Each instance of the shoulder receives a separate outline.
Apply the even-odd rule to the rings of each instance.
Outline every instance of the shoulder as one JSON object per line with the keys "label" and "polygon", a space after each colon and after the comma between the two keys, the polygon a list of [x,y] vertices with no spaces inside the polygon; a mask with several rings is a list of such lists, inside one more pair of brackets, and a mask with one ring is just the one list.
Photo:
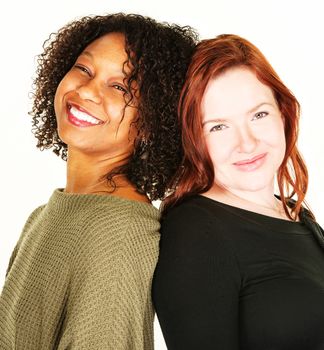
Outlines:
{"label": "shoulder", "polygon": [[20,240],[21,242],[23,235],[24,237],[25,233],[29,231],[31,227],[33,227],[38,220],[42,217],[42,214],[44,210],[46,207],[46,205],[41,205],[32,211],[32,212],[27,219],[25,224],[21,235]]}
{"label": "shoulder", "polygon": [[83,223],[83,228],[90,229],[96,231],[98,230],[107,232],[107,228],[110,232],[116,231],[121,232],[142,229],[154,230],[159,230],[160,211],[150,204],[126,199],[114,196],[110,196],[108,199],[90,207],[84,212]]}
{"label": "shoulder", "polygon": [[217,215],[217,208],[218,210],[217,202],[211,200],[203,196],[199,195],[195,195],[185,199],[178,204],[168,210],[163,216],[162,221],[166,222],[170,220],[181,220],[184,218],[188,219],[192,221],[196,219],[205,218],[215,218]]}
{"label": "shoulder", "polygon": [[27,219],[21,234],[17,243],[11,255],[7,269],[6,275],[7,274],[8,274],[19,250],[22,244],[22,243],[26,236],[26,233],[29,232],[30,228],[32,228],[35,223],[40,216],[41,213],[45,207],[45,205],[42,205],[33,210],[32,212]]}
{"label": "shoulder", "polygon": [[234,276],[238,286],[240,282],[240,272],[237,254],[227,225],[222,223],[223,208],[213,201],[205,197],[197,195],[189,198],[168,210],[161,223],[160,252],[156,275],[162,276],[167,276],[165,280],[171,280],[173,277],[179,281],[185,277],[192,280],[193,270],[197,275],[197,280],[208,272],[214,275],[222,271]]}
{"label": "shoulder", "polygon": [[217,250],[222,250],[230,245],[227,234],[224,230],[221,219],[222,213],[222,208],[218,207],[217,203],[206,198],[198,195],[189,198],[169,210],[163,217],[161,224],[161,251],[176,252],[182,252],[185,254],[214,254]]}
{"label": "shoulder", "polygon": [[221,208],[218,207],[217,203],[205,197],[199,195],[195,195],[186,199],[170,209],[163,215],[161,225],[162,223],[162,231],[168,231],[168,227],[181,227],[184,229],[188,228],[190,232],[193,228],[200,228],[200,230],[208,227],[216,222],[220,223],[221,215]]}
{"label": "shoulder", "polygon": [[300,213],[299,215],[300,219],[312,232],[321,247],[324,248],[324,231],[323,229],[312,216],[306,208],[302,208]]}
{"label": "shoulder", "polygon": [[32,211],[28,218],[26,223],[32,222],[39,217],[46,207],[46,204],[42,205],[41,205],[37,207],[37,208]]}
{"label": "shoulder", "polygon": [[158,256],[159,234],[159,213],[156,208],[152,208],[146,203],[146,207],[135,201],[130,201],[117,198],[113,198],[106,202],[99,203],[89,209],[85,214],[81,223],[81,230],[78,234],[78,239],[74,248],[72,264],[72,270],[78,271],[79,275],[81,270],[91,272],[100,279],[102,278],[111,279],[125,279],[131,273],[139,272],[139,280],[146,278],[147,273],[152,270],[155,265]]}
{"label": "shoulder", "polygon": [[113,197],[91,206],[84,212],[82,219],[78,225],[81,226],[77,244],[79,250],[83,251],[85,255],[89,254],[97,256],[109,252],[121,250],[125,249],[125,246],[131,244],[140,244],[137,242],[156,242],[159,238],[159,230],[160,226],[159,219],[160,215],[158,210],[151,205],[131,200],[127,200],[117,197]]}

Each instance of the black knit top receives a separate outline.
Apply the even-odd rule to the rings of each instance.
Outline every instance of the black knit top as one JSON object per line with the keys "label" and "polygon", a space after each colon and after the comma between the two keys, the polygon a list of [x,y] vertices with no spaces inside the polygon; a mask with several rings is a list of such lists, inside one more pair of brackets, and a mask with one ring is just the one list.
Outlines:
{"label": "black knit top", "polygon": [[300,222],[293,222],[259,214],[224,204],[202,196],[194,196],[169,211],[162,223],[159,260],[155,273],[153,288],[153,299],[164,336],[169,350],[211,349],[230,350],[324,350],[324,262],[323,235],[320,227],[308,217],[304,209]]}

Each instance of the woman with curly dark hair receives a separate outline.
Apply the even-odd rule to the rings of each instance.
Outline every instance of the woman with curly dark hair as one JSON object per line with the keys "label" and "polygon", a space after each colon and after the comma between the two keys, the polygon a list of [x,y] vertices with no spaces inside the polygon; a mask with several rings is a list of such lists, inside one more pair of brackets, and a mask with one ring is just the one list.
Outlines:
{"label": "woman with curly dark hair", "polygon": [[191,28],[159,23],[148,17],[120,14],[85,17],[68,24],[45,42],[44,51],[39,57],[32,112],[34,132],[41,150],[51,148],[67,162],[67,180],[65,189],[56,189],[47,204],[36,209],[29,218],[10,260],[5,283],[0,299],[0,349],[153,349],[153,311],[150,294],[151,280],[158,253],[159,212],[149,201],[163,198],[168,190],[168,185],[181,159],[180,140],[176,114],[178,98],[197,35]]}

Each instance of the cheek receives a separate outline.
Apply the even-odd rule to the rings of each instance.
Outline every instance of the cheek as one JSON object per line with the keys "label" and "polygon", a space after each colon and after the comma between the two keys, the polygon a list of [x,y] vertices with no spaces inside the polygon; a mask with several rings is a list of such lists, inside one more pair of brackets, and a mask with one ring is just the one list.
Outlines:
{"label": "cheek", "polygon": [[124,108],[118,109],[114,109],[112,106],[107,113],[108,113],[109,119],[109,123],[106,124],[105,132],[115,138],[115,141],[120,143],[121,145],[125,145],[125,143],[133,144],[134,140],[136,137],[138,132],[136,127],[133,122],[135,117],[135,115],[130,108],[126,108],[124,115],[123,114]]}
{"label": "cheek", "polygon": [[58,87],[55,93],[54,100],[54,108],[56,115],[59,112],[61,104],[60,101],[60,92],[59,87]]}
{"label": "cheek", "polygon": [[63,79],[59,84],[56,90],[54,100],[54,105],[55,113],[58,114],[61,110],[63,102],[63,96],[64,96],[66,91],[67,91],[65,82],[64,77]]}
{"label": "cheek", "polygon": [[116,95],[117,94],[111,91],[106,91],[104,95],[103,105],[104,111],[109,117],[111,122],[115,123],[113,122],[119,123],[123,119],[128,118],[129,112],[129,108],[125,108],[125,102],[124,98],[120,93],[120,96]]}
{"label": "cheek", "polygon": [[123,117],[123,115],[124,111],[122,107],[112,103],[107,103],[105,106],[105,112],[108,117],[109,115],[109,122],[114,124],[115,122],[116,124],[120,123]]}
{"label": "cheek", "polygon": [[275,148],[277,148],[279,152],[285,154],[286,144],[285,135],[283,121],[282,123],[281,119],[268,128],[267,129],[265,134],[266,136],[267,143],[274,147]]}
{"label": "cheek", "polygon": [[215,168],[229,161],[231,158],[232,153],[234,148],[232,142],[231,143],[230,137],[225,137],[222,135],[208,135],[211,137],[207,137],[206,142],[207,147],[209,155],[212,160],[213,164]]}
{"label": "cheek", "polygon": [[66,73],[66,74],[62,79],[58,85],[56,92],[56,96],[60,99],[67,93],[76,89],[80,84],[79,80],[78,79],[72,71],[70,71]]}
{"label": "cheek", "polygon": [[278,161],[279,164],[280,166],[285,156],[286,152],[286,141],[284,133],[283,134],[279,144],[278,151],[279,154],[278,157],[279,158]]}

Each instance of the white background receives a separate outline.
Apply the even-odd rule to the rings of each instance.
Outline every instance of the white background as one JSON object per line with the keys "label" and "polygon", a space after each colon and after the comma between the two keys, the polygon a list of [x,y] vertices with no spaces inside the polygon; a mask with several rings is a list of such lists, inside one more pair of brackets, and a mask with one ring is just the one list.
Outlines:
{"label": "white background", "polygon": [[[302,116],[299,146],[309,168],[310,182],[308,200],[321,225],[324,225],[324,212],[319,202],[324,192],[324,100],[323,96],[324,70],[324,30],[322,0],[307,0],[254,0],[237,1],[223,0],[201,0],[192,2],[180,0],[165,0],[157,2],[153,0],[138,1],[126,0],[107,1],[99,0],[61,0],[41,1],[37,0],[19,1],[1,1],[0,10],[0,100],[1,104],[0,115],[1,124],[0,139],[1,164],[0,175],[1,192],[0,229],[0,289],[3,284],[6,267],[12,250],[28,215],[35,207],[46,202],[54,188],[65,186],[65,163],[49,151],[41,152],[34,147],[36,143],[31,132],[30,118],[27,113],[31,104],[28,95],[30,91],[35,68],[35,56],[42,51],[42,44],[49,34],[56,31],[67,22],[84,15],[119,12],[136,13],[150,16],[158,20],[193,26],[199,31],[201,38],[208,38],[223,33],[234,33],[245,37],[260,48],[286,84],[295,94],[302,106]],[[156,325],[156,350],[166,349],[157,322]]]}

